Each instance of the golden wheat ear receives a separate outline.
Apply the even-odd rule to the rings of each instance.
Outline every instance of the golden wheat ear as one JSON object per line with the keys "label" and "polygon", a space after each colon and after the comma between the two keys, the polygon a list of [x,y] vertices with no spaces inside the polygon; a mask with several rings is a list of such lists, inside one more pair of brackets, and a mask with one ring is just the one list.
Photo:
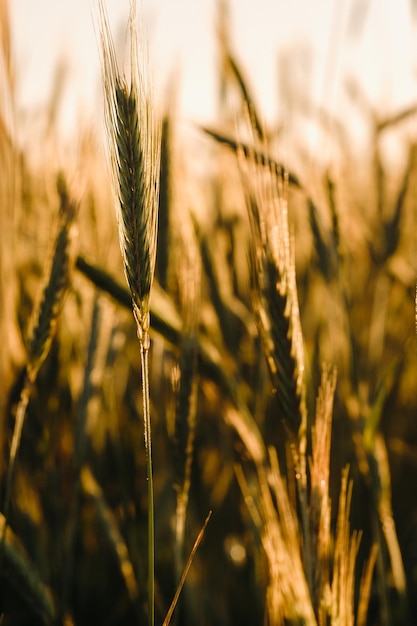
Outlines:
{"label": "golden wheat ear", "polygon": [[251,252],[253,304],[254,312],[263,347],[279,407],[280,414],[293,439],[297,441],[301,451],[305,451],[307,414],[305,398],[304,363],[304,351],[298,304],[293,244],[289,231],[287,209],[287,182],[276,170],[265,168],[241,152],[239,160],[242,181],[246,199],[253,244]]}
{"label": "golden wheat ear", "polygon": [[31,382],[35,380],[38,372],[48,353],[54,336],[57,323],[70,283],[71,274],[75,263],[77,239],[77,234],[74,221],[76,216],[77,208],[76,204],[70,199],[68,190],[64,178],[60,174],[57,184],[60,200],[58,233],[53,251],[44,275],[44,284],[38,304],[34,310],[30,329],[28,345],[28,361],[27,368],[28,376]]}
{"label": "golden wheat ear", "polygon": [[103,4],[100,0],[99,8],[103,79],[105,102],[105,118],[114,194],[116,199],[116,207],[120,244],[124,265],[125,276],[131,292],[134,315],[138,326],[138,333],[143,336],[149,329],[150,294],[155,268],[157,237],[159,190],[161,124],[154,114],[150,85],[144,61],[139,62],[136,26],[135,3],[131,2],[130,23],[131,51],[131,75],[129,84],[118,68],[114,47]]}

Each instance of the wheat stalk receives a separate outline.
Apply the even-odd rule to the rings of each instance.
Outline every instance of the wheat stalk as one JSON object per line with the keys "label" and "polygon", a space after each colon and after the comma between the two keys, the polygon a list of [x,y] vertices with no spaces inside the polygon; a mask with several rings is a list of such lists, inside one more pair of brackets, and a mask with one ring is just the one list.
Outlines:
{"label": "wheat stalk", "polygon": [[198,341],[197,332],[199,317],[201,270],[196,242],[192,234],[184,225],[182,229],[181,238],[178,245],[178,289],[183,321],[183,325],[180,358],[179,363],[179,380],[175,416],[175,479],[177,495],[176,516],[176,574],[179,581],[183,568],[183,556],[186,518],[188,505],[197,414],[199,374],[198,369]]}
{"label": "wheat stalk", "polygon": [[143,411],[148,493],[148,581],[149,625],[154,625],[154,506],[148,357],[150,342],[149,334],[150,320],[150,295],[155,269],[157,234],[160,165],[160,146],[161,126],[154,118],[149,82],[146,75],[144,62],[139,63],[136,24],[136,3],[132,0],[130,7],[131,76],[129,83],[119,71],[112,39],[104,7],[101,0],[99,4],[100,33],[105,104],[105,116],[119,233],[119,237],[126,279],[131,292],[133,313],[136,323],[141,350]]}
{"label": "wheat stalk", "polygon": [[200,544],[202,540],[206,529],[212,515],[212,511],[209,511],[208,515],[207,515],[203,525],[197,536],[192,549],[188,558],[172,601],[162,626],[169,626],[172,616],[179,599],[181,592],[183,588],[189,571],[196,553]]}

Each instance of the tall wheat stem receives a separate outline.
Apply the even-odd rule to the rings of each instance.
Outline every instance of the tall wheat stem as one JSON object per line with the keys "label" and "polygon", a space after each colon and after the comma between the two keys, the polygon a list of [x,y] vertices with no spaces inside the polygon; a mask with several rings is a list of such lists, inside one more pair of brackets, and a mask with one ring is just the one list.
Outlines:
{"label": "tall wheat stem", "polygon": [[147,481],[148,509],[148,576],[149,624],[154,625],[154,583],[155,561],[154,516],[154,500],[153,477],[152,452],[151,424],[150,415],[149,370],[148,357],[150,342],[149,335],[146,330],[140,337],[142,378],[143,413],[145,446]]}

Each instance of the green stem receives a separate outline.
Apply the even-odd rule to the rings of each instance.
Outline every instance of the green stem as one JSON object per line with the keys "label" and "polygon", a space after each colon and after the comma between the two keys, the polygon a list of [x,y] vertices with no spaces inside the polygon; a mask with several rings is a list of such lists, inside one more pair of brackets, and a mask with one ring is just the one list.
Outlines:
{"label": "green stem", "polygon": [[9,458],[9,466],[7,475],[3,513],[5,518],[3,538],[5,535],[8,519],[12,486],[15,470],[16,461],[20,445],[23,427],[30,396],[30,387],[31,381],[27,375],[22,389],[19,403],[17,409],[13,434]]}
{"label": "green stem", "polygon": [[146,461],[147,475],[148,507],[148,593],[149,615],[148,622],[150,626],[154,626],[154,594],[155,554],[154,525],[154,494],[153,485],[152,452],[151,425],[150,414],[149,389],[149,376],[148,355],[150,344],[149,333],[145,331],[140,341],[141,349],[142,381],[143,409],[144,431]]}

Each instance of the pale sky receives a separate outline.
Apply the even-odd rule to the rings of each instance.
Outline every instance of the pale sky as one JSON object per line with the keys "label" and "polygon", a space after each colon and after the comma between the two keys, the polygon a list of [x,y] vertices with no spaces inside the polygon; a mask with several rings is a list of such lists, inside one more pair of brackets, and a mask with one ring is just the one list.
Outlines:
{"label": "pale sky", "polygon": [[[416,25],[411,16],[411,0],[234,0],[230,0],[232,39],[237,58],[241,61],[266,119],[275,118],[279,109],[277,81],[278,52],[284,50],[290,59],[294,50],[302,44],[313,51],[316,59],[307,78],[309,97],[333,110],[338,110],[342,79],[348,74],[355,75],[375,108],[383,112],[393,112],[417,99],[417,70]],[[27,109],[44,106],[50,95],[54,77],[54,69],[61,58],[67,61],[69,68],[62,118],[64,128],[73,129],[81,118],[88,119],[97,107],[101,93],[97,41],[93,24],[94,2],[87,0],[11,0],[12,31],[17,75],[17,95],[19,106]],[[216,58],[215,38],[216,0],[141,0],[142,12],[150,43],[150,59],[157,89],[162,93],[171,72],[177,68],[181,80],[180,101],[180,114],[186,121],[215,122]],[[129,0],[106,0],[111,28],[116,38],[124,32],[129,6]]]}

